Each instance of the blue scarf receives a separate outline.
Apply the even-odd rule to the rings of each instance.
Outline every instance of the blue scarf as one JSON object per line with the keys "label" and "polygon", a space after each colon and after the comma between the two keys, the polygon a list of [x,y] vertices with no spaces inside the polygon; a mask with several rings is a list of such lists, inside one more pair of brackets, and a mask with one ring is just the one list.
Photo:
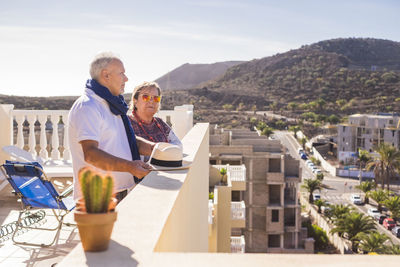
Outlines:
{"label": "blue scarf", "polygon": [[[128,118],[126,114],[129,108],[122,95],[116,96],[112,95],[110,91],[105,87],[100,84],[94,79],[89,79],[86,83],[86,88],[90,89],[96,93],[100,97],[107,101],[111,112],[115,115],[120,115],[123,121],[123,122],[128,140],[132,157],[132,160],[140,160],[139,150],[137,146],[135,134]],[[135,183],[139,183],[141,180],[134,176]]]}

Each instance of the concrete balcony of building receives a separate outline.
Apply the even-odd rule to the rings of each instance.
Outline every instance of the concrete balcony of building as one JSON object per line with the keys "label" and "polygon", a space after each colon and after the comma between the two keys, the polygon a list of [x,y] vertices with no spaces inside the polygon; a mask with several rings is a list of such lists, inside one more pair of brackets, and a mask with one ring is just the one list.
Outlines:
{"label": "concrete balcony of building", "polygon": [[266,180],[267,184],[284,184],[285,182],[285,177],[283,172],[267,172],[266,176]]}
{"label": "concrete balcony of building", "polygon": [[222,168],[226,169],[227,173],[227,179],[230,180],[232,186],[232,190],[235,191],[245,191],[246,189],[246,168],[244,164],[238,165],[232,165],[226,164],[228,165],[211,165],[210,168],[210,185],[217,184],[220,182],[222,178],[219,172]]}
{"label": "concrete balcony of building", "polygon": [[228,175],[230,178],[232,185],[232,190],[237,191],[246,191],[246,168],[244,164],[238,166],[232,165],[230,165],[228,169]]}
{"label": "concrete balcony of building", "polygon": [[239,202],[231,202],[231,227],[234,228],[244,228],[246,225],[246,208],[244,200]]}
{"label": "concrete balcony of building", "polygon": [[245,239],[243,235],[241,236],[232,236],[231,239],[231,252],[234,253],[245,253]]}

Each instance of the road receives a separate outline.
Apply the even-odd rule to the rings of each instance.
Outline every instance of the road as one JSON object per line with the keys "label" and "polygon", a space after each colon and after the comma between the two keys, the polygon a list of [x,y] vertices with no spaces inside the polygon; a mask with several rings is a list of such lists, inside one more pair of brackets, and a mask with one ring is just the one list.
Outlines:
{"label": "road", "polygon": [[[359,206],[353,204],[350,200],[350,196],[355,193],[363,195],[361,191],[355,188],[360,182],[357,180],[340,177],[333,176],[329,173],[322,170],[324,174],[324,178],[323,183],[325,188],[321,190],[321,198],[333,204],[349,204],[356,210],[363,212],[367,215],[368,208],[376,206],[367,205]],[[309,178],[314,178],[315,176],[306,164],[304,160],[300,159],[298,152],[298,150],[301,146],[295,139],[292,134],[286,131],[275,131],[272,137],[280,140],[292,157],[299,160],[302,171],[302,180]],[[400,245],[400,239],[396,237],[388,230],[378,223],[376,223],[378,231],[387,235],[393,243]]]}
{"label": "road", "polygon": [[[278,114],[274,114],[272,110],[271,112],[270,110],[268,111],[256,111],[256,114],[259,115],[273,118],[285,120],[293,122],[297,121],[296,120],[296,119],[283,116]],[[254,114],[254,111],[245,111],[249,114]]]}

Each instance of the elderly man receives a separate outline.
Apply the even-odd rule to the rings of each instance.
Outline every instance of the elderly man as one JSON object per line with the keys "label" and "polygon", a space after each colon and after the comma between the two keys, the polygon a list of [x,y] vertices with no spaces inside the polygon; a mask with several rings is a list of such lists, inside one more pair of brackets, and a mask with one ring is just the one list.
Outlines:
{"label": "elderly man", "polygon": [[96,56],[92,62],[90,68],[91,79],[87,81],[85,90],[83,95],[77,99],[70,110],[68,122],[69,126],[68,133],[72,157],[74,177],[74,199],[82,197],[78,177],[79,170],[85,166],[90,166],[99,171],[110,172],[115,179],[115,186],[118,202],[127,195],[128,191],[133,188],[135,184],[134,179],[141,179],[150,172],[152,167],[140,160],[139,154],[150,155],[154,143],[145,140],[140,138],[136,138],[127,116],[128,107],[122,96],[126,82],[128,81],[122,61],[112,53],[103,53]]}

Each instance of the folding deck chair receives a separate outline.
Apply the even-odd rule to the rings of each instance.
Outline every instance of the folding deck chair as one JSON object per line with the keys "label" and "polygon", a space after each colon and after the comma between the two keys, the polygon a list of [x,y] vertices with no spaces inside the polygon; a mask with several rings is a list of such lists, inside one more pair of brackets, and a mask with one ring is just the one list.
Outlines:
{"label": "folding deck chair", "polygon": [[[73,185],[69,186],[65,191],[58,195],[58,193],[43,171],[41,165],[37,162],[27,162],[5,161],[7,162],[0,167],[4,175],[21,201],[21,210],[18,217],[17,226],[13,234],[12,239],[15,244],[19,244],[26,245],[46,247],[53,245],[61,229],[63,224],[69,226],[74,224],[64,223],[63,220],[65,215],[75,208],[75,203],[72,196],[68,196],[72,193]],[[33,208],[47,208],[52,210],[58,222],[57,228],[50,228],[32,227],[23,225],[22,220],[23,214],[28,212]],[[15,240],[16,232],[24,229],[31,229],[51,231],[56,231],[53,241],[49,244],[39,243],[29,243]]]}

